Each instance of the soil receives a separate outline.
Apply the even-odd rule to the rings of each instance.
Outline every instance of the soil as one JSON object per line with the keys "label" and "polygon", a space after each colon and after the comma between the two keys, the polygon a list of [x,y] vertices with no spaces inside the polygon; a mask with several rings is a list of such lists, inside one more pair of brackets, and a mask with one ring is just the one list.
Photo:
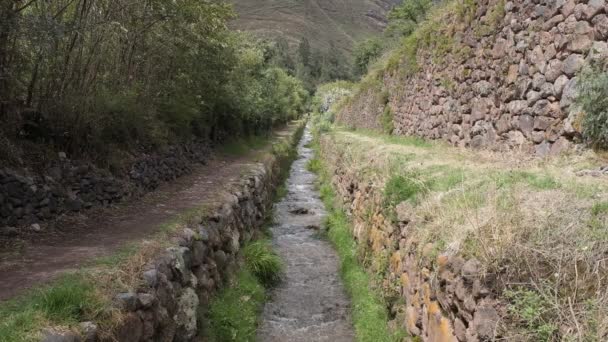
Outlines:
{"label": "soil", "polygon": [[258,340],[267,342],[282,341],[298,342],[319,341],[343,342],[356,340],[351,322],[349,301],[339,277],[339,258],[329,242],[319,236],[318,230],[326,214],[323,204],[315,187],[316,176],[307,170],[306,166],[314,152],[305,146],[312,138],[307,130],[298,148],[299,158],[293,163],[287,183],[288,194],[275,205],[275,223],[271,229],[274,248],[284,261],[286,265],[285,275],[282,284],[272,292],[271,298],[264,308],[262,322],[258,331]]}
{"label": "soil", "polygon": [[[246,169],[261,155],[262,149],[240,157],[215,154],[206,165],[200,165],[191,174],[162,185],[156,190],[138,199],[111,208],[93,209],[82,214],[65,216],[54,222],[42,232],[33,233],[10,240],[0,241],[2,248],[0,252],[0,301],[9,299],[32,287],[48,282],[63,273],[79,269],[98,258],[111,255],[131,243],[142,240],[156,232],[164,224],[183,212],[212,202],[223,189],[237,180]],[[277,135],[286,134],[280,131]]]}

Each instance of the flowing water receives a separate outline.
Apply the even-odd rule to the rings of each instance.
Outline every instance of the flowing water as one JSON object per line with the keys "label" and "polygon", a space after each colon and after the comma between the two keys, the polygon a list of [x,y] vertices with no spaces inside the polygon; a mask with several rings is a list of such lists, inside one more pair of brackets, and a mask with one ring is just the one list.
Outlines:
{"label": "flowing water", "polygon": [[307,162],[313,157],[313,151],[305,146],[312,140],[308,128],[298,146],[298,158],[292,165],[287,183],[288,194],[275,205],[275,223],[272,230],[274,248],[284,261],[286,267],[284,280],[280,286],[273,291],[270,300],[266,303],[263,314],[263,321],[258,331],[258,341],[308,342],[315,341],[354,341],[354,331],[351,323],[349,302],[339,276],[339,259],[329,242],[317,236],[325,214],[323,204],[315,187],[316,176],[306,169]]}

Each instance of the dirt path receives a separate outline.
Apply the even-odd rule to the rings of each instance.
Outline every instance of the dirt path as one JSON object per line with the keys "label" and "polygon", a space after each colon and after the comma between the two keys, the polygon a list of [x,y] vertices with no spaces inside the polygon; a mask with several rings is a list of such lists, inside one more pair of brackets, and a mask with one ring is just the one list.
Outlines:
{"label": "dirt path", "polygon": [[273,291],[272,298],[264,307],[263,320],[258,332],[258,340],[266,342],[281,341],[299,342],[322,341],[342,342],[354,340],[354,332],[350,317],[350,304],[339,277],[339,259],[329,242],[319,238],[317,231],[321,225],[325,213],[323,204],[314,185],[315,175],[306,170],[306,164],[312,157],[312,150],[304,146],[312,139],[307,130],[298,148],[299,158],[293,163],[287,183],[288,193],[275,207],[275,224],[272,228],[273,242],[275,249],[286,263],[286,276],[283,284]]}
{"label": "dirt path", "polygon": [[[243,172],[256,162],[262,151],[254,151],[243,157],[216,156],[205,165],[201,165],[191,174],[172,182],[161,185],[158,189],[131,203],[123,204],[115,208],[109,208],[88,212],[86,217],[74,216],[64,220],[55,228],[24,241],[22,245],[3,251],[0,260],[0,300],[5,300],[14,296],[33,286],[44,283],[67,271],[75,270],[97,258],[110,255],[126,245],[143,239],[155,232],[165,223],[185,211],[213,202],[218,194],[227,186],[237,180]],[[280,131],[277,135],[285,135],[287,131]]]}

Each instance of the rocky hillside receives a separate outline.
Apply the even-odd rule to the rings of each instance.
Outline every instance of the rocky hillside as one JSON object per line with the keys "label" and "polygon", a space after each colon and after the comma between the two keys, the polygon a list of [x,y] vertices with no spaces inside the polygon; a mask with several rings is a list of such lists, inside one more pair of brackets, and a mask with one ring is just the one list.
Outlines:
{"label": "rocky hillside", "polygon": [[315,48],[327,49],[331,41],[342,50],[350,51],[353,43],[369,35],[381,32],[386,25],[386,17],[388,10],[400,0],[309,0],[300,1],[288,0],[273,0],[269,1],[253,0],[242,0],[240,1],[233,1],[235,9],[239,15],[233,24],[240,29],[255,32],[263,36],[270,37],[282,36],[288,39],[292,44],[296,44],[303,38],[308,38]]}
{"label": "rocky hillside", "polygon": [[581,132],[581,109],[573,104],[581,74],[585,67],[603,63],[608,56],[608,3],[603,0],[566,0],[552,1],[530,0],[451,1],[431,13],[426,21],[361,84],[359,90],[338,115],[338,120],[351,126],[390,130],[399,135],[416,135],[433,139],[442,139],[459,146],[521,149],[543,155],[562,151],[578,138]]}

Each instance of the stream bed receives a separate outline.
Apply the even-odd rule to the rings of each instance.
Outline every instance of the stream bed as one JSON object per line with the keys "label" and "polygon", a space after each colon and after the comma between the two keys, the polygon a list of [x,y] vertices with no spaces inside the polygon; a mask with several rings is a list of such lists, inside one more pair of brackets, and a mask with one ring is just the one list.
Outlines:
{"label": "stream bed", "polygon": [[315,187],[316,175],[306,169],[308,161],[313,158],[313,151],[306,146],[312,139],[311,132],[307,128],[298,146],[298,159],[292,164],[286,184],[288,192],[286,196],[275,205],[275,214],[274,223],[271,228],[273,247],[283,260],[286,266],[283,282],[271,292],[271,297],[265,305],[260,326],[258,330],[258,340],[263,342],[280,341],[298,342],[325,341],[341,342],[355,340],[350,314],[350,302],[342,284],[339,273],[339,258],[331,244],[318,235],[326,213],[318,192]]}

